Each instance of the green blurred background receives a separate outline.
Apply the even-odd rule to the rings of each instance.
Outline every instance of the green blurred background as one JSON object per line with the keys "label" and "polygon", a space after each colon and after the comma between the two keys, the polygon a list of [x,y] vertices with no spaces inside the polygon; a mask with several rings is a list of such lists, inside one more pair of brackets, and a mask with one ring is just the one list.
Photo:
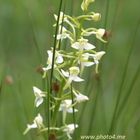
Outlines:
{"label": "green blurred background", "polygon": [[[81,135],[113,134],[125,135],[127,140],[140,140],[140,68],[140,29],[139,24],[140,20],[140,1],[136,0],[97,0],[90,8],[91,10],[102,13],[102,19],[98,24],[90,23],[90,25],[98,27],[103,27],[112,32],[108,44],[104,45],[99,42],[95,42],[99,50],[104,50],[107,52],[103,59],[99,70],[101,74],[95,75],[94,68],[86,69],[85,75],[88,82],[80,87],[82,92],[90,97],[90,101],[79,106],[79,113],[75,116],[80,128],[76,130],[74,140],[80,140]],[[58,12],[59,0],[0,0],[0,140],[28,140],[35,139],[33,140],[41,139],[40,137],[35,135],[34,132],[29,133],[25,136],[22,134],[26,127],[26,124],[33,121],[34,115],[34,96],[32,92],[32,86],[42,87],[42,80],[41,75],[36,71],[40,65],[45,65],[47,57],[47,51],[53,44],[53,37],[54,30],[52,26],[54,22],[53,14]],[[66,6],[66,13],[73,11],[73,15],[77,15],[81,14],[80,3],[81,5],[82,0],[68,0]]]}

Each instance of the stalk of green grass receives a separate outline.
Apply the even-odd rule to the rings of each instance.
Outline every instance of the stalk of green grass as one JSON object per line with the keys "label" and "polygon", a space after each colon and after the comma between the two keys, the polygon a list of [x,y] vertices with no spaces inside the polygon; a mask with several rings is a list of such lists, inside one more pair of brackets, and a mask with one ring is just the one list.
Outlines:
{"label": "stalk of green grass", "polygon": [[[57,40],[57,36],[59,25],[60,13],[62,8],[63,0],[61,0],[60,3],[58,13],[57,23],[56,26],[55,35],[53,49],[53,50],[52,65],[50,77],[50,82],[49,80],[50,86],[50,88],[48,94],[48,101],[47,99],[48,105],[48,111],[52,105],[51,102],[50,96],[52,95],[52,91],[53,77],[54,67],[55,55]],[[53,113],[52,111],[50,112],[49,110],[48,115],[48,138],[49,140],[50,130],[50,122],[51,118],[49,117],[52,117]]]}
{"label": "stalk of green grass", "polygon": [[[76,124],[76,120],[75,111],[74,112],[75,108],[73,105],[72,110],[73,108],[73,114],[72,112],[73,116],[73,121],[75,129],[76,129],[75,124]],[[73,88],[71,83],[71,94],[72,104],[74,104],[74,98],[72,88]],[[75,136],[74,134],[73,138]]]}
{"label": "stalk of green grass", "polygon": [[[74,106],[72,107],[73,111],[73,121],[75,129],[76,129],[75,124],[76,124],[76,120],[75,111],[73,110],[75,110]],[[72,16],[73,14],[73,9],[74,1],[72,0],[71,3],[70,14],[68,15]],[[74,102],[74,98],[72,88],[72,83],[71,86],[71,93],[72,105]],[[76,138],[74,137],[76,136],[74,132],[73,138]]]}

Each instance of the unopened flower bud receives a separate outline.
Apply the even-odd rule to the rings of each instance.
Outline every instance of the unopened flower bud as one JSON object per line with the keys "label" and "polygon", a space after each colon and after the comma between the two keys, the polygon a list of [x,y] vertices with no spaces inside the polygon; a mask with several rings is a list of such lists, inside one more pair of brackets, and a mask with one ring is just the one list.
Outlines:
{"label": "unopened flower bud", "polygon": [[81,8],[83,11],[87,11],[89,4],[95,1],[96,0],[83,0],[82,5],[81,3]]}
{"label": "unopened flower bud", "polygon": [[92,17],[93,20],[95,21],[99,21],[101,18],[101,14],[99,13],[95,13]]}
{"label": "unopened flower bud", "polygon": [[103,37],[105,33],[105,29],[99,28],[101,29],[98,29],[96,33],[96,37],[100,39],[101,38]]}

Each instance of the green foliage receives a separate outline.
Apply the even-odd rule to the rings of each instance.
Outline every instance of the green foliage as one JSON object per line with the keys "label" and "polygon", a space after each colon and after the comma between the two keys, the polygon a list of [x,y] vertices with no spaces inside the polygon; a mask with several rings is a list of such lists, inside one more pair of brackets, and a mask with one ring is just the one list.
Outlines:
{"label": "green foliage", "polygon": [[[117,0],[97,0],[94,5],[88,7],[95,10],[93,11],[101,12],[102,16],[102,20],[96,25],[105,28],[112,32],[106,36],[109,37],[109,44],[104,45],[92,38],[89,39],[98,46],[107,52],[99,69],[99,75],[95,75],[94,70],[86,70],[84,74],[86,78],[86,85],[80,85],[81,92],[89,96],[91,100],[79,107],[79,114],[76,118],[76,122],[78,122],[80,128],[76,131],[74,140],[79,140],[81,135],[113,134],[126,135],[127,140],[140,140],[140,113],[139,109],[140,103],[140,71],[139,54],[140,50],[139,46],[140,42],[139,38],[140,34],[139,6],[140,2],[136,0],[133,1],[129,0],[125,1]],[[32,85],[41,87],[43,86],[40,74],[40,66],[46,63],[47,50],[53,45],[53,39],[52,37],[54,33],[52,26],[54,22],[53,14],[57,12],[59,1],[54,0],[48,1],[42,0],[38,1],[28,0],[13,1],[7,0],[1,0],[0,3],[0,77],[0,139],[3,140],[41,140],[44,138],[37,136],[35,132],[28,133],[25,137],[23,133],[28,122],[33,120],[35,112],[33,109],[34,97],[32,90]],[[81,12],[79,6],[82,1],[68,1],[66,4],[66,13],[73,13],[76,15]],[[95,23],[90,23],[91,25],[95,25]]]}

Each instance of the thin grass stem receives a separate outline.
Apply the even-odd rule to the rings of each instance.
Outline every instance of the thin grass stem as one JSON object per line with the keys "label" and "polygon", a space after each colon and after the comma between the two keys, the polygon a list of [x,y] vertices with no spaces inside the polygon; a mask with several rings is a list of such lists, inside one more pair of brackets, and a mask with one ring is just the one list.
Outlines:
{"label": "thin grass stem", "polygon": [[[57,40],[57,34],[59,26],[60,12],[61,12],[63,0],[61,0],[60,3],[58,13],[58,17],[56,26],[55,35],[53,49],[53,50],[52,65],[50,77],[50,89],[48,93],[48,111],[52,105],[51,102],[50,94],[51,95],[52,95],[52,91],[53,77],[54,67],[55,55]],[[48,116],[48,138],[49,140],[50,130],[50,123],[49,123],[51,119],[49,118],[52,117],[53,113],[52,110],[47,113],[49,113]]]}

